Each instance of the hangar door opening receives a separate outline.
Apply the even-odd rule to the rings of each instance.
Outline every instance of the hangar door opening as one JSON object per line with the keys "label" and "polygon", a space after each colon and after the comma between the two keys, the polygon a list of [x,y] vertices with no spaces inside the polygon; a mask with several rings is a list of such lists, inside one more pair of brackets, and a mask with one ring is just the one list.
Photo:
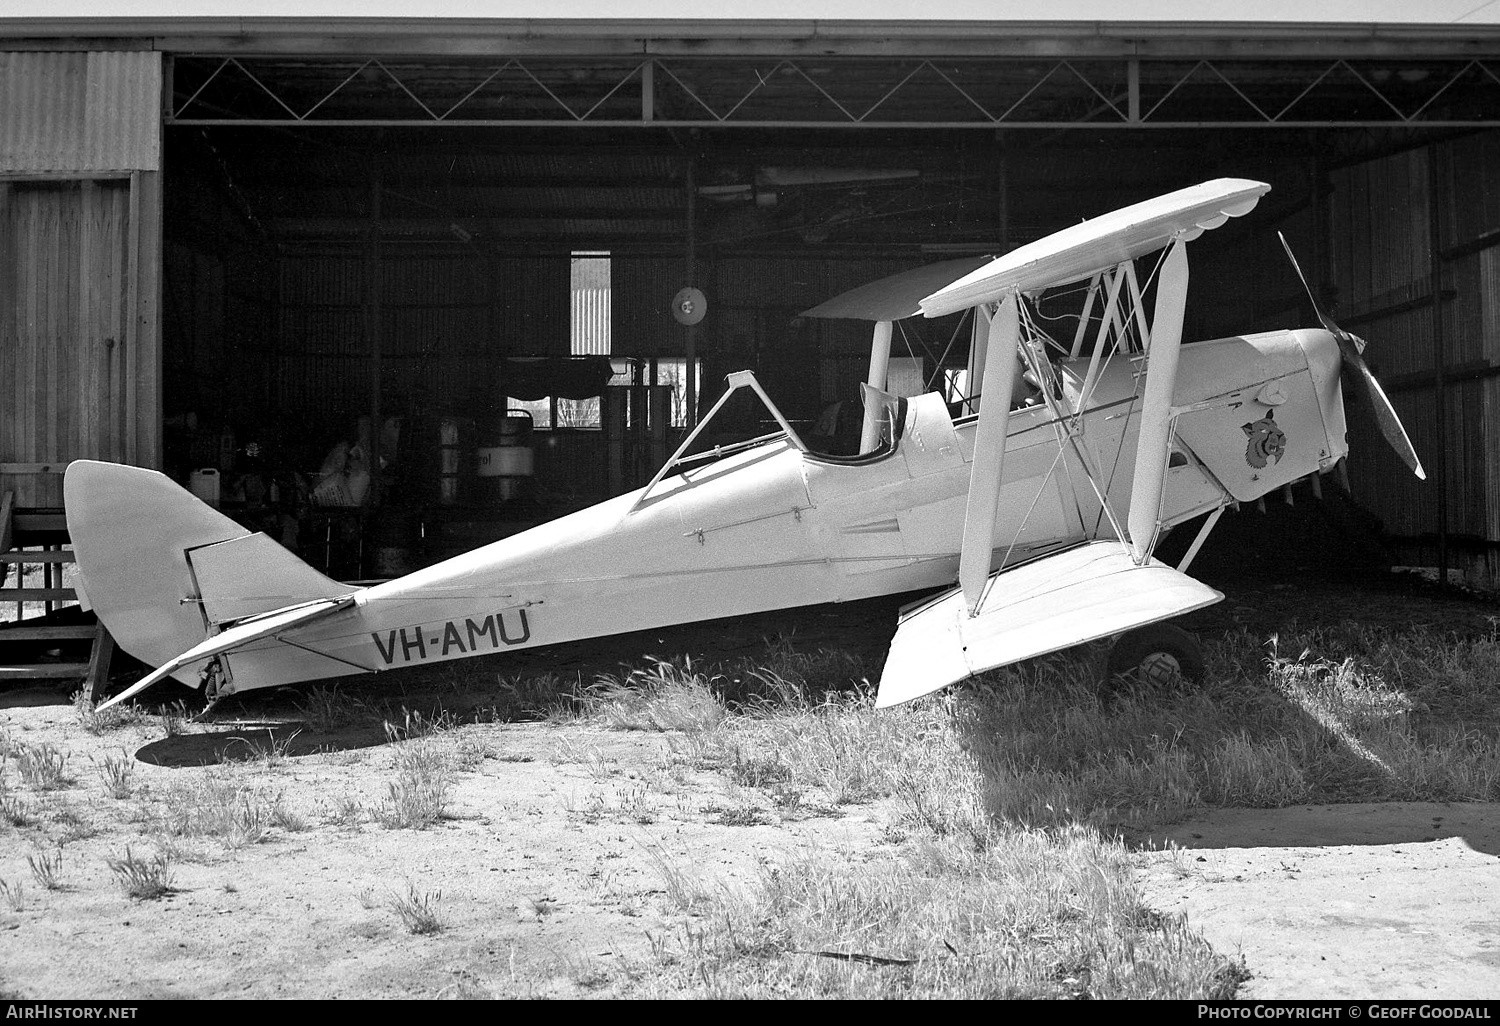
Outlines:
{"label": "hangar door opening", "polygon": [[[920,85],[932,69],[847,60],[781,68],[765,88],[737,107],[729,84],[736,62],[658,62],[655,87],[603,59],[528,63],[514,89],[492,90],[475,68],[436,58],[360,68],[341,61],[256,64],[258,81],[295,92],[309,75],[354,83],[355,92],[309,93],[289,109],[316,109],[321,123],[285,118],[265,96],[234,113],[233,74],[206,57],[191,79],[181,58],[166,142],[172,193],[166,212],[167,462],[179,475],[218,469],[225,501],[256,502],[235,483],[250,467],[259,494],[297,495],[298,546],[333,558],[342,547],[368,573],[371,549],[456,549],[633,484],[732,369],[754,368],[794,422],[811,430],[860,377],[869,339],[863,326],[800,319],[800,311],[859,283],[942,257],[1003,252],[1086,216],[1215,176],[1256,177],[1274,186],[1251,225],[1229,225],[1196,255],[1187,331],[1196,338],[1311,323],[1311,313],[1274,236],[1279,228],[1293,239],[1324,301],[1339,315],[1381,317],[1384,285],[1367,274],[1393,223],[1417,208],[1370,204],[1356,168],[1466,134],[1401,119],[1399,108],[1440,106],[1398,95],[1370,100],[1371,84],[1417,88],[1397,64],[1224,67],[1203,76],[1187,63],[1068,65],[1076,77],[1104,76],[1069,88],[1056,70],[1012,60],[1001,75],[948,75],[974,95],[957,104],[929,81],[885,122],[844,125],[792,86],[821,80],[825,96],[863,89],[875,105],[890,75]],[[915,325],[897,343],[912,388],[955,378],[966,354],[963,336],[942,325]],[[489,108],[466,125],[414,125],[397,107],[467,75]],[[578,260],[608,261],[609,353],[578,337],[579,300]],[[669,297],[689,282],[705,289],[711,311],[690,341],[669,316]],[[1223,82],[1247,74],[1302,114],[1270,124],[1264,96]],[[1469,117],[1470,87],[1443,85],[1444,117]],[[477,481],[481,449],[507,472],[504,484]],[[1392,494],[1379,467],[1364,489],[1377,506]],[[1414,391],[1395,403],[1417,423],[1429,411]],[[1014,87],[1019,106],[1003,107],[983,92]],[[560,97],[573,105],[571,121],[544,113]],[[1468,228],[1455,223],[1442,238],[1461,245]],[[1401,288],[1422,291],[1415,263]],[[378,508],[353,502],[356,492],[379,498]],[[693,101],[715,110],[694,120]],[[1234,109],[1248,95],[1262,107]]]}

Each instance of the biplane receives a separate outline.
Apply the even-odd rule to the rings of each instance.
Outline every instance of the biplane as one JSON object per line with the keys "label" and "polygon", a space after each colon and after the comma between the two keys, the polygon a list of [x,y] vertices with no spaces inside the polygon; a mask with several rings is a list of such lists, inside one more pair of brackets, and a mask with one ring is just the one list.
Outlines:
{"label": "biplane", "polygon": [[[120,703],[167,676],[206,689],[209,700],[244,691],[783,608],[923,591],[935,593],[902,612],[879,684],[878,706],[901,704],[984,670],[1112,636],[1111,668],[1152,673],[1192,670],[1198,657],[1191,636],[1164,622],[1224,597],[1186,572],[1223,510],[1333,467],[1347,450],[1341,374],[1363,389],[1389,441],[1419,477],[1424,472],[1399,421],[1361,354],[1365,344],[1317,311],[1322,328],[1276,331],[1181,344],[1191,244],[1208,230],[1249,212],[1271,187],[1254,181],[1221,178],[1079,223],[992,260],[933,264],[859,288],[807,313],[870,320],[874,326],[859,453],[839,457],[811,451],[749,370],[730,374],[725,394],[644,487],[392,581],[357,587],[327,578],[265,535],[250,532],[154,471],[99,462],[75,461],[65,473],[65,498],[84,596],[125,650],[157,668],[110,701]],[[884,390],[894,321],[970,311],[969,393],[955,402],[935,391],[903,399]],[[778,430],[740,443],[697,450],[697,441],[732,395],[748,390],[766,407]],[[1070,338],[1049,335],[1036,308],[1042,294],[1066,286],[1083,299]],[[1202,516],[1202,526],[1175,568],[1153,556],[1166,531]]]}

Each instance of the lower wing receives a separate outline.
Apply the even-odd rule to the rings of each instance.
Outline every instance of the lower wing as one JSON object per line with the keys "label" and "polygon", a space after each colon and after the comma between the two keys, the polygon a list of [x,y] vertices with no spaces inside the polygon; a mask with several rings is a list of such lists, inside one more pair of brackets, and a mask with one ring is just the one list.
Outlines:
{"label": "lower wing", "polygon": [[956,588],[905,611],[892,641],[878,691],[877,708],[906,703],[982,671],[1011,664],[1192,611],[1223,600],[1219,592],[1153,558],[1136,564],[1128,548],[1116,541],[1095,541],[989,575],[974,614],[969,614],[961,588]]}

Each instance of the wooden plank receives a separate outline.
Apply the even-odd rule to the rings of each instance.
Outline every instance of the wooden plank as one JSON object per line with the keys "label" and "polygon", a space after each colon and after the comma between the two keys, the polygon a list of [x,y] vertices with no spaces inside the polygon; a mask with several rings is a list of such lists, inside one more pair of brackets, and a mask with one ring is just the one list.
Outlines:
{"label": "wooden plank", "polygon": [[0,600],[8,603],[15,602],[37,602],[77,600],[76,590],[72,588],[7,588],[0,591]]}
{"label": "wooden plank", "polygon": [[0,563],[7,564],[26,564],[69,563],[76,562],[75,553],[71,550],[31,551],[17,550],[0,552]]}
{"label": "wooden plank", "polygon": [[[0,454],[14,451],[16,410],[5,390],[13,388],[17,374],[17,354],[20,348],[16,330],[19,302],[16,262],[18,242],[14,219],[13,184],[0,179],[0,400],[7,408],[0,411]],[[4,482],[0,480],[0,491]]]}
{"label": "wooden plank", "polygon": [[109,348],[110,387],[110,459],[119,462],[125,459],[126,402],[125,371],[126,340],[134,337],[129,326],[133,313],[129,280],[129,221],[131,206],[131,187],[128,183],[116,192],[112,221],[111,268],[113,276],[111,294],[114,344]]}
{"label": "wooden plank", "polygon": [[52,512],[44,512],[19,510],[13,514],[14,531],[18,534],[41,532],[67,532],[66,514],[60,511]]}
{"label": "wooden plank", "polygon": [[[24,245],[17,261],[22,270],[21,294],[18,299],[21,333],[14,393],[14,415],[17,420],[15,455],[34,458],[37,454],[36,436],[37,352],[42,344],[37,327],[43,323],[41,304],[44,261],[40,225],[45,196],[41,190],[31,189],[26,192],[22,221],[18,235]],[[34,496],[33,489],[25,488],[18,493],[18,502],[30,502]]]}
{"label": "wooden plank", "polygon": [[[36,388],[32,401],[38,419],[34,458],[51,459],[56,457],[57,398],[56,371],[57,352],[68,332],[70,311],[66,283],[71,276],[71,261],[64,259],[66,244],[67,211],[71,198],[58,189],[50,198],[44,280],[43,285],[45,299],[43,329],[37,341]],[[39,505],[43,503],[41,482],[36,482],[27,505]]]}
{"label": "wooden plank", "polygon": [[140,325],[138,316],[140,303],[142,266],[140,217],[141,213],[142,172],[133,171],[131,175],[127,231],[126,298],[123,379],[123,458],[126,463],[138,464],[137,416],[139,400],[139,365]]}
{"label": "wooden plank", "polygon": [[94,638],[99,628],[94,624],[82,625],[24,627],[26,626],[0,627],[0,643],[12,641],[60,640],[80,640]]}
{"label": "wooden plank", "polygon": [[161,272],[162,250],[161,171],[147,171],[140,174],[141,195],[138,210],[138,264],[139,278],[136,309],[138,373],[141,377],[139,407],[135,411],[139,444],[137,465],[159,470],[163,464],[162,437],[162,344],[160,324]]}
{"label": "wooden plank", "polygon": [[40,680],[84,678],[89,671],[89,663],[50,663],[30,665],[0,665],[0,681],[27,680],[36,679]]}
{"label": "wooden plank", "polygon": [[14,492],[7,490],[0,497],[0,551],[8,551],[12,548],[13,528],[13,519],[15,503]]}
{"label": "wooden plank", "polygon": [[100,286],[97,253],[97,232],[94,226],[99,222],[103,196],[96,182],[85,181],[81,187],[80,222],[78,245],[78,330],[74,338],[71,373],[68,377],[71,421],[61,454],[70,457],[95,455],[94,443],[100,407],[94,352],[102,336],[96,297]]}

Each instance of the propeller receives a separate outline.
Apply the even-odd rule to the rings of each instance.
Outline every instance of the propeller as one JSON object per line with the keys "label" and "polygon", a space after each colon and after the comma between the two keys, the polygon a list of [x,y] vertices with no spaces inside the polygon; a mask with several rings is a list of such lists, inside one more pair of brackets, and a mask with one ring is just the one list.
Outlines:
{"label": "propeller", "polygon": [[1375,415],[1380,430],[1394,451],[1412,470],[1419,479],[1426,480],[1426,474],[1405,430],[1384,391],[1362,355],[1366,344],[1365,340],[1343,329],[1323,312],[1284,235],[1278,232],[1283,247],[1309,298],[1315,314],[1322,325],[1337,341],[1344,365],[1357,371],[1353,376],[1361,385],[1364,396]]}

